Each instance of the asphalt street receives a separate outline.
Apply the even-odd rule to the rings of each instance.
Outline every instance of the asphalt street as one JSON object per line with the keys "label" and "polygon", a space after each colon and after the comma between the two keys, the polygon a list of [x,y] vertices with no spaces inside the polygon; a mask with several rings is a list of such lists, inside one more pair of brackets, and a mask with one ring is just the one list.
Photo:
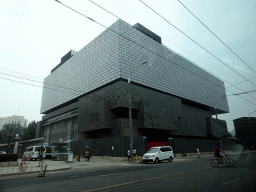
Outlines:
{"label": "asphalt street", "polygon": [[123,166],[117,163],[115,167],[99,167],[91,169],[85,169],[71,170],[47,174],[47,177],[38,177],[38,175],[26,175],[0,178],[0,192],[19,191],[27,191],[48,192],[65,191],[69,192],[78,191],[120,191],[124,192],[137,191],[184,191],[235,191],[255,191],[256,187],[255,178],[256,180],[256,154],[249,154],[240,157],[234,168],[229,168],[225,165],[221,165],[214,169],[210,164],[210,158],[196,159],[192,159],[188,161],[180,162],[171,162],[165,161],[158,164],[148,163],[150,164],[132,164],[128,166]]}

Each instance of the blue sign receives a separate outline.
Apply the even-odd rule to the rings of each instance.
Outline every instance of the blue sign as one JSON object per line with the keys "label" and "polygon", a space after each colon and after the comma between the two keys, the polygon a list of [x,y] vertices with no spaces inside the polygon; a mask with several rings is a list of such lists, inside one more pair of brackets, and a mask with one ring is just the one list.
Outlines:
{"label": "blue sign", "polygon": [[48,147],[49,146],[48,143],[44,143],[43,145],[44,147]]}

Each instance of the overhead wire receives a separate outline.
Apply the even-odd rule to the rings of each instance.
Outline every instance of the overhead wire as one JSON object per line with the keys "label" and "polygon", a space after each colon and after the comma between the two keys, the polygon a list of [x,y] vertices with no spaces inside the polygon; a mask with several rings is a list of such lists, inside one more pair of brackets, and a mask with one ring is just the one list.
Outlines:
{"label": "overhead wire", "polygon": [[250,81],[242,75],[233,69],[221,60],[216,56],[209,51],[205,48],[190,37],[182,31],[177,27],[171,23],[161,15],[148,5],[141,0],[138,0],[142,3],[147,7],[154,12],[169,24],[180,32],[188,38],[199,46],[203,49],[208,53],[211,55],[223,64],[234,72],[241,77],[253,85],[256,86],[253,82]]}
{"label": "overhead wire", "polygon": [[[150,102],[146,102],[146,103],[151,105],[150,109],[152,109],[154,111],[158,111],[158,113],[162,112],[160,113],[162,114],[157,114],[161,116],[158,118],[161,118],[163,114],[168,115],[170,112],[172,116],[175,115],[179,115],[178,113],[173,111],[169,109],[159,109],[159,104],[157,104]],[[28,83],[15,80],[4,78],[0,77],[0,79],[3,79],[20,83],[34,86],[49,89],[51,90],[65,92],[70,94],[74,94],[74,92],[69,92],[61,90],[50,88],[46,86],[41,86]],[[113,102],[113,100],[111,100],[105,99],[109,97],[100,97],[96,95],[96,97],[94,96],[87,96],[89,95],[85,96],[92,99],[95,99],[109,101]],[[118,99],[118,103],[122,103],[126,105],[128,105],[128,101]],[[199,117],[190,117],[193,119],[202,119]],[[80,91],[72,89],[71,89],[72,91],[76,91],[80,92]],[[170,119],[170,121],[175,121],[175,119]],[[56,85],[50,84],[49,85],[53,86],[55,86]],[[62,88],[67,89],[65,88],[67,87],[59,87]],[[247,100],[249,102],[255,105],[255,104]],[[18,78],[20,78],[17,76],[13,76]],[[25,78],[27,79],[25,80],[31,80],[29,79]],[[43,82],[37,82],[39,83],[43,83]],[[44,83],[44,84],[48,85],[47,83]],[[149,115],[153,115],[155,114],[151,114]],[[36,82],[33,80],[32,80],[32,81]],[[69,89],[68,89],[66,90],[71,90]],[[133,107],[133,104],[132,105]]]}
{"label": "overhead wire", "polygon": [[[21,81],[11,80],[6,78],[2,78],[0,77],[1,79],[10,80],[10,81],[15,81],[15,82],[24,83],[24,84],[28,84],[28,85],[37,86],[37,87],[42,87],[42,86],[34,85],[34,84],[24,83],[24,82],[20,82]],[[60,91],[60,90],[53,89],[48,87],[44,87],[48,89],[51,89],[56,91]],[[87,17],[89,19],[95,22],[94,20],[91,19],[91,18]],[[77,90],[72,90],[72,91],[78,91],[79,93],[80,91]],[[22,78],[26,80],[30,80],[26,78]],[[56,85],[48,84],[52,86],[56,86]],[[65,87],[61,87],[61,88],[67,89]],[[71,92],[66,92],[71,94]],[[36,82],[35,80],[31,80]],[[43,83],[43,82],[39,82],[39,83]],[[249,101],[251,104],[252,102]],[[72,92],[72,94],[75,94]],[[124,102],[127,103],[127,101]],[[82,15],[84,16],[83,14],[81,14]],[[119,36],[120,34],[118,34]],[[20,78],[20,77],[17,77]],[[213,83],[213,82],[210,82]],[[73,10],[73,9],[71,8]],[[78,12],[80,14],[80,13]],[[106,28],[106,27],[104,26]],[[128,39],[128,40],[130,40]],[[59,1],[58,2],[59,2]],[[62,3],[61,4],[62,4]],[[74,10],[75,11],[75,10]],[[77,11],[76,11],[77,12]],[[97,22],[96,23],[97,23]],[[114,32],[114,31],[113,31]],[[115,32],[116,33],[116,32]],[[124,37],[125,38],[125,37]],[[126,38],[127,39],[127,38]],[[154,53],[154,52],[153,52]],[[165,58],[164,58],[165,59]],[[6,75],[6,74],[5,74]],[[197,75],[197,74],[196,74]],[[225,88],[224,88],[225,89]],[[97,97],[98,98],[98,97]],[[243,98],[244,99],[244,98]],[[248,101],[248,100],[247,100]],[[254,104],[254,103],[253,104]]]}
{"label": "overhead wire", "polygon": [[211,30],[197,17],[193,12],[192,14],[192,10],[191,12],[180,0],[176,0],[186,9],[187,9],[187,11],[191,13],[199,22],[213,34],[220,42],[224,45],[238,58],[248,67],[255,73],[256,73],[256,71],[251,67],[240,57],[227,45]]}
{"label": "overhead wire", "polygon": [[[196,73],[194,73],[194,72],[187,69],[172,61],[152,51],[129,39],[107,27],[101,24],[100,25],[113,32],[116,33],[122,37],[134,43],[156,55],[174,64],[179,67],[196,75],[206,80],[211,83],[216,85],[220,87],[220,86],[215,83]],[[97,4],[91,0],[88,0],[105,11],[109,13],[117,18],[122,20],[121,18],[112,13],[101,6]],[[245,91],[243,90],[229,82],[223,79],[219,78],[220,79],[225,82],[226,82],[231,85],[233,86],[231,87],[235,87],[241,91]],[[204,69],[206,71],[211,74],[215,77],[216,77],[215,75],[208,71]],[[248,95],[251,97],[255,99],[256,99],[256,97],[255,97],[251,95]],[[226,88],[221,87],[221,88],[225,90],[225,89]],[[69,8],[69,7],[63,4],[65,6]],[[98,22],[94,21],[95,22],[98,24]],[[247,78],[246,81],[248,81]],[[228,91],[230,90],[228,90],[226,89]]]}
{"label": "overhead wire", "polygon": [[[167,59],[164,57],[158,54],[135,42],[126,37],[111,29],[98,22],[95,21],[95,20],[89,19],[96,23],[109,30],[126,39],[129,41],[130,41],[141,47],[158,56],[174,64],[179,67],[196,75],[199,76],[207,81],[208,81],[220,87],[219,85],[211,81],[206,78],[202,77],[202,76],[187,69],[172,61]],[[74,11],[87,18],[88,18],[88,17],[81,13],[60,2],[61,1],[57,1],[57,2],[70,9]],[[114,16],[120,19],[121,19],[121,18],[108,11],[102,7],[90,0],[88,0],[98,6],[104,10],[108,12]],[[245,91],[237,87],[236,88],[242,91]],[[232,84],[227,81],[223,80],[226,82],[232,85]],[[254,97],[250,95],[251,97],[256,98]],[[222,86],[221,88],[223,88]]]}
{"label": "overhead wire", "polygon": [[17,75],[31,77],[29,78],[37,79],[42,81],[43,79],[33,76],[20,72],[10,69],[0,66],[0,68],[3,68],[1,69],[7,72],[16,73]]}

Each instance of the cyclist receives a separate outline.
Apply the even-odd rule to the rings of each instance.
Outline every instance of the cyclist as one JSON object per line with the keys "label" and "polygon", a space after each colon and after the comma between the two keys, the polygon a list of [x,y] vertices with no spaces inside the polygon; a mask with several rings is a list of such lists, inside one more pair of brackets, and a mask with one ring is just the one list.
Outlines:
{"label": "cyclist", "polygon": [[221,150],[220,143],[217,143],[216,147],[215,148],[215,155],[220,163],[223,159],[223,156],[219,153],[221,152],[225,153],[225,152]]}

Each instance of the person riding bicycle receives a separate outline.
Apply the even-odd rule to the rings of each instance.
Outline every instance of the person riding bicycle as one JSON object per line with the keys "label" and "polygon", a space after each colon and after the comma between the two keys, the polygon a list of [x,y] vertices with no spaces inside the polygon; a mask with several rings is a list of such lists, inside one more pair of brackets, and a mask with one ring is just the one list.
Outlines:
{"label": "person riding bicycle", "polygon": [[225,153],[225,152],[221,150],[220,143],[217,143],[216,147],[215,148],[215,156],[217,157],[218,161],[222,161],[223,160],[223,156],[219,153],[221,152]]}

